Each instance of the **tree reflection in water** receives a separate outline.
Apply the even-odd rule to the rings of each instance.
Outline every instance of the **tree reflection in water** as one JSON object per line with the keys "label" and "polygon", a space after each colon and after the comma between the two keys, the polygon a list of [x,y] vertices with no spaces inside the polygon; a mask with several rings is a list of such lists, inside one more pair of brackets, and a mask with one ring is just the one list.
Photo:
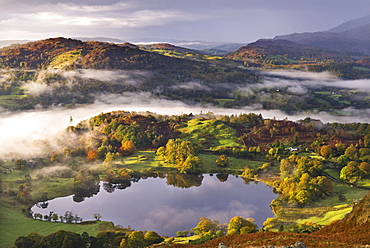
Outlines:
{"label": "tree reflection in water", "polygon": [[226,182],[229,176],[229,174],[219,173],[220,174],[216,174],[216,176],[220,182]]}
{"label": "tree reflection in water", "polygon": [[[118,174],[118,173],[113,177],[105,177],[105,182],[103,182],[102,186],[105,191],[109,193],[113,193],[117,190],[123,190],[131,186],[133,182],[138,182],[142,179],[144,180],[148,178],[166,178],[166,184],[170,185],[175,187],[184,189],[194,187],[200,187],[204,178],[203,174],[182,174],[176,173],[162,174],[160,175],[155,173],[150,175],[137,174],[128,176],[127,173],[123,176]],[[91,197],[95,195],[99,192],[99,184],[100,183],[96,182],[93,187],[86,189],[80,191],[73,196],[73,200],[76,202],[81,202],[87,197]],[[219,173],[215,175],[220,182],[225,182],[229,179],[229,174]],[[242,178],[245,184],[248,184],[254,180],[251,180],[246,178]],[[106,181],[110,179],[113,180]],[[117,174],[120,175],[117,177]]]}
{"label": "tree reflection in water", "polygon": [[85,198],[93,197],[93,196],[98,194],[100,190],[99,180],[94,185],[86,189],[81,190],[73,196],[73,201],[76,202],[81,202],[85,200]]}
{"label": "tree reflection in water", "polygon": [[[118,180],[113,180],[113,182],[103,182],[103,189],[109,193],[113,193],[117,189],[122,190],[130,187],[132,182],[139,182],[140,179],[146,179],[150,177],[156,178],[158,177],[167,179],[166,183],[175,187],[180,188],[184,188],[197,187],[201,186],[204,176],[201,174],[183,174],[173,173],[175,174],[159,175],[155,174],[150,176],[146,175],[136,175],[136,177],[132,177],[129,179],[117,181]],[[227,180],[228,175],[225,173]]]}

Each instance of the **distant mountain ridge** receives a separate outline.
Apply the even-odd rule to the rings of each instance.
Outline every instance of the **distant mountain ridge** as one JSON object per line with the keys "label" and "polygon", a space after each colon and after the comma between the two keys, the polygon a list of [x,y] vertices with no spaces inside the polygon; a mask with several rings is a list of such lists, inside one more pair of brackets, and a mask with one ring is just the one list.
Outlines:
{"label": "distant mountain ridge", "polygon": [[120,39],[108,37],[73,37],[71,38],[83,41],[97,41],[102,42],[119,43],[125,43],[126,41]]}
{"label": "distant mountain ridge", "polygon": [[343,51],[360,52],[365,54],[370,55],[370,15],[361,18],[344,23],[327,31],[317,32],[296,33],[284,35],[279,35],[274,38],[274,40],[279,40],[283,39],[302,44],[326,48],[339,51]]}
{"label": "distant mountain ridge", "polygon": [[347,31],[361,26],[366,25],[370,23],[370,15],[369,15],[356,19],[354,19],[339,25],[335,27],[328,30],[326,31],[328,32],[339,33]]}
{"label": "distant mountain ridge", "polygon": [[252,61],[261,63],[270,57],[272,59],[278,59],[293,63],[293,61],[304,60],[316,60],[314,61],[322,60],[349,61],[354,61],[352,57],[340,52],[334,51],[329,49],[312,46],[309,45],[296,43],[288,40],[280,39],[270,40],[272,39],[262,39],[255,42],[242,47],[235,51],[227,55],[226,58],[243,61]]}

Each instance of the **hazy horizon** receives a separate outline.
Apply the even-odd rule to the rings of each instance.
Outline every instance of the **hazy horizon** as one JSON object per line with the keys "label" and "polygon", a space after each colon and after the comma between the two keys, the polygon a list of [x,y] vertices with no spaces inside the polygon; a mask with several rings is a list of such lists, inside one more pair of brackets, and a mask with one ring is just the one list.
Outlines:
{"label": "hazy horizon", "polygon": [[280,1],[268,0],[264,1],[246,0],[232,0],[228,1],[216,0],[211,1],[201,0],[184,0],[180,1],[160,0],[156,1],[144,0],[108,0],[103,2],[94,0],[65,1],[57,0],[39,0],[35,1],[15,0],[1,0],[0,19],[0,40],[36,40],[54,37],[107,37],[120,39],[129,42],[134,42],[141,39],[186,40],[192,41],[199,40],[213,42],[230,42],[249,43],[261,38],[272,38],[277,35],[299,32],[311,32],[327,30],[350,20],[359,18],[369,14],[370,2],[363,0],[343,1],[345,0],[304,1],[284,0]]}

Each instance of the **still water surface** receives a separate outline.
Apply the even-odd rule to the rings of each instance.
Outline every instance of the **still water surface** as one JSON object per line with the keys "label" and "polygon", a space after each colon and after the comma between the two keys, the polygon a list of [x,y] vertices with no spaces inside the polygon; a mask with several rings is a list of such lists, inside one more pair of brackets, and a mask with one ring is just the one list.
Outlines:
{"label": "still water surface", "polygon": [[169,179],[153,178],[142,179],[123,190],[107,190],[114,192],[108,193],[100,182],[100,190],[98,194],[79,203],[73,201],[73,196],[63,197],[49,201],[49,206],[45,209],[35,206],[31,209],[35,213],[47,214],[51,211],[63,215],[66,211],[70,211],[86,220],[92,220],[94,212],[102,215],[102,220],[111,221],[126,228],[129,224],[134,230],[152,230],[164,235],[174,236],[177,231],[188,230],[196,226],[200,217],[204,217],[226,223],[234,216],[250,217],[256,219],[256,224],[260,227],[265,219],[274,216],[268,204],[277,196],[273,192],[273,188],[261,183],[252,182],[247,185],[241,177],[229,176],[220,180],[214,175],[205,175],[198,177],[198,185],[187,188],[174,187]]}

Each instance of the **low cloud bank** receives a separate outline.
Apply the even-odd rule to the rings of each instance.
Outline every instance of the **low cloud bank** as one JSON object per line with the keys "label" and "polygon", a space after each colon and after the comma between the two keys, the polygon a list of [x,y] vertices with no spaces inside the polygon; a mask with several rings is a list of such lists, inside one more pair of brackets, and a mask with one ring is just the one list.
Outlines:
{"label": "low cloud bank", "polygon": [[[331,122],[339,122],[343,123],[356,122],[370,122],[370,110],[366,109],[360,110],[352,108],[342,109],[349,115],[339,116],[335,116],[331,115],[326,112],[303,112],[296,115],[288,115],[279,110],[268,110],[258,109],[259,105],[248,106],[238,109],[231,109],[200,105],[189,105],[180,101],[176,101],[155,97],[151,93],[145,92],[140,92],[136,93],[127,93],[114,95],[110,94],[98,96],[94,104],[83,106],[73,109],[54,108],[42,111],[41,110],[11,113],[4,113],[0,114],[0,157],[6,158],[12,153],[18,153],[27,156],[42,155],[46,146],[50,150],[59,148],[55,143],[57,133],[71,125],[75,125],[79,122],[104,112],[122,110],[134,112],[152,112],[165,115],[197,114],[211,112],[218,115],[233,115],[245,113],[261,113],[264,118],[273,118],[282,119],[287,118],[294,121],[308,117],[322,120],[324,123]],[[72,116],[73,122],[69,121]]]}
{"label": "low cloud bank", "polygon": [[[137,87],[141,86],[143,82],[153,75],[151,72],[135,70],[102,70],[84,69],[68,71],[53,69],[39,71],[36,80],[24,83],[23,88],[26,92],[34,96],[39,96],[43,94],[48,94],[62,87],[66,87],[70,89],[77,84],[86,83],[90,80],[97,80],[103,82],[109,82],[113,84],[117,84]],[[0,81],[1,83],[1,76]]]}
{"label": "low cloud bank", "polygon": [[268,71],[261,73],[265,75],[277,76],[293,78],[305,79],[310,80],[330,80],[336,78],[331,73],[326,71],[322,72],[307,72],[295,70],[270,70],[272,71]]}
{"label": "low cloud bank", "polygon": [[69,71],[63,71],[63,76],[69,78],[75,77],[79,77],[85,79],[93,79],[108,82],[106,81],[120,82],[126,84],[126,85],[139,86],[143,80],[152,75],[151,73],[146,71],[132,70],[105,70],[83,69],[79,70]]}
{"label": "low cloud bank", "polygon": [[[263,83],[255,84],[251,85],[252,89],[261,88],[271,88],[296,87],[309,88],[322,87],[324,86],[336,88],[352,89],[357,90],[363,92],[370,92],[370,79],[346,80],[340,79],[335,77],[328,72],[315,73],[311,72],[293,71],[287,71],[273,70],[275,71],[265,72],[262,74],[266,76]],[[285,79],[273,77],[269,76],[279,76],[286,77]]]}

